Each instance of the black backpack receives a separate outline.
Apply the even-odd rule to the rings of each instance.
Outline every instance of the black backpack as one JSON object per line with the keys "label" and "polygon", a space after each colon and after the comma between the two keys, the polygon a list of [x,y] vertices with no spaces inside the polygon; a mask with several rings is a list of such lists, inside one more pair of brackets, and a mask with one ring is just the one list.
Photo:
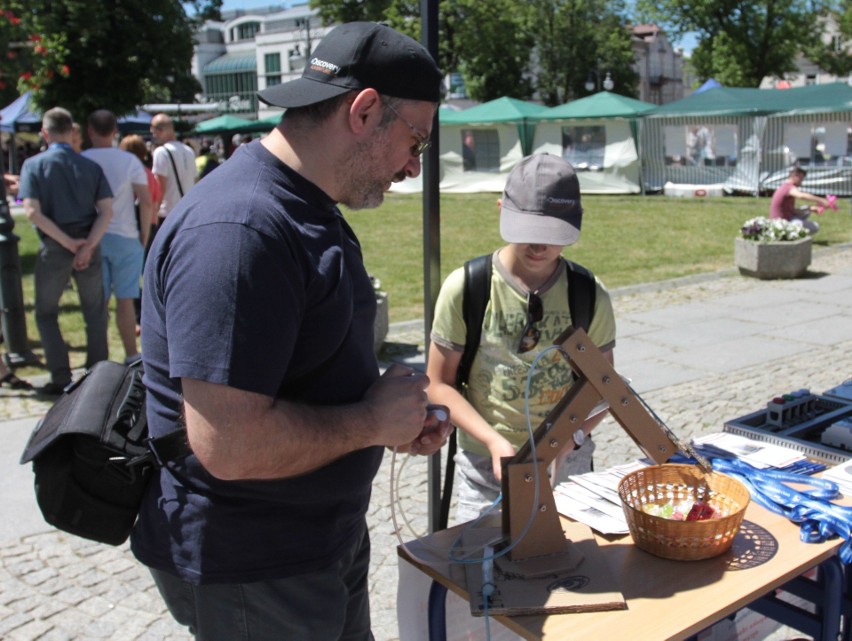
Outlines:
{"label": "black backpack", "polygon": [[[481,341],[482,326],[490,293],[492,270],[492,254],[487,254],[467,261],[464,266],[465,271],[462,310],[467,330],[465,346],[456,376],[456,387],[460,392],[467,383],[473,361]],[[567,294],[570,314],[574,326],[588,332],[594,312],[596,300],[596,287],[594,275],[583,266],[563,258],[567,268],[568,284]],[[446,467],[439,519],[439,529],[446,529],[448,522],[454,472],[454,458],[457,448],[457,438],[455,428],[449,437]]]}

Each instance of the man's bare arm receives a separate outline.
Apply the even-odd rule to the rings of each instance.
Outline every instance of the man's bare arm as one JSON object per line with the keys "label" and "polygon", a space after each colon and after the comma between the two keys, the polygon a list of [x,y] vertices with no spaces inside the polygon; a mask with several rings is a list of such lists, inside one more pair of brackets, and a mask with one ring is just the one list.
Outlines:
{"label": "man's bare arm", "polygon": [[414,374],[408,367],[392,366],[370,389],[361,402],[340,406],[314,406],[291,402],[226,386],[186,378],[182,379],[185,418],[190,445],[201,463],[214,476],[225,480],[286,478],[307,473],[320,468],[351,452],[371,446],[401,446],[411,443],[423,430],[427,404],[425,390],[429,380],[422,374]]}

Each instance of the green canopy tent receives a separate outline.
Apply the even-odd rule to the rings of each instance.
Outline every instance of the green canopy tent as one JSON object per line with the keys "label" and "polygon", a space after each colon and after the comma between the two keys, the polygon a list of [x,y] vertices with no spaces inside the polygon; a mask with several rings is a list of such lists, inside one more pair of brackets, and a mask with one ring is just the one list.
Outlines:
{"label": "green canopy tent", "polygon": [[773,191],[788,178],[790,165],[795,163],[809,171],[802,187],[812,193],[852,196],[852,87],[845,83],[832,83],[784,90],[778,93],[785,109],[768,116],[763,146],[760,189],[765,192]]}
{"label": "green canopy tent", "polygon": [[534,152],[560,155],[573,164],[577,171],[583,193],[640,193],[641,187],[638,147],[638,122],[642,115],[654,109],[656,105],[605,91],[542,111],[536,116],[538,123],[535,131]]}
{"label": "green canopy tent", "polygon": [[255,129],[258,121],[245,119],[225,114],[201,122],[196,125],[192,131],[192,135],[223,135],[239,133],[249,133]]}
{"label": "green canopy tent", "polygon": [[[511,167],[531,152],[536,114],[546,110],[545,106],[508,97],[503,97],[462,110],[443,108],[439,109],[440,179],[441,192],[471,193],[492,191],[501,192]],[[409,180],[393,185],[393,191],[404,192],[421,191],[422,185],[419,180]]]}
{"label": "green canopy tent", "polygon": [[787,89],[762,89],[717,87],[659,107],[644,116],[641,138],[643,176],[647,190],[661,190],[668,184],[721,185],[725,191],[757,194],[772,190],[785,178],[790,166],[797,162],[810,170],[805,189],[819,186],[820,193],[852,194],[852,162],[847,149],[832,148],[829,166],[815,153],[827,128],[838,136],[841,131],[848,137],[849,113],[852,109],[852,89],[842,82]]}

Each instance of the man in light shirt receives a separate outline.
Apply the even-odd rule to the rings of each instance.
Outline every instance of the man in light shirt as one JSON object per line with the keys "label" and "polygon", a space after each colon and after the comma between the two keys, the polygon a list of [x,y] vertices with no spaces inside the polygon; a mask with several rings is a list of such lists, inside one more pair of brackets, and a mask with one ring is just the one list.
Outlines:
{"label": "man in light shirt", "polygon": [[[136,337],[136,318],[134,300],[140,296],[140,281],[143,267],[144,249],[149,234],[153,212],[152,202],[144,166],[134,154],[114,147],[113,143],[117,130],[116,118],[112,112],[104,109],[92,112],[88,118],[88,135],[93,147],[82,152],[83,156],[98,163],[104,171],[113,194],[113,217],[101,242],[105,303],[114,292],[116,299],[116,323],[128,363],[139,358]],[[135,205],[137,199],[139,203],[139,219],[137,220]]]}
{"label": "man in light shirt", "polygon": [[160,184],[163,198],[158,215],[160,221],[165,218],[168,214],[195,183],[197,172],[195,164],[195,154],[192,148],[177,140],[172,120],[168,115],[161,113],[153,116],[150,129],[155,141],[159,146],[153,150],[153,170]]}

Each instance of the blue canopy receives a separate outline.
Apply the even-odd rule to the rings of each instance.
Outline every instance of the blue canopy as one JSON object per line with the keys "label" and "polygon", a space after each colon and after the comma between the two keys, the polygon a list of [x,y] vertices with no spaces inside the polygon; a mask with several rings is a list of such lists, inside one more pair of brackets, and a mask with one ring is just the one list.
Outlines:
{"label": "blue canopy", "polygon": [[722,85],[717,81],[713,78],[711,78],[706,81],[697,89],[693,93],[697,94],[713,88],[721,87]]}
{"label": "blue canopy", "polygon": [[0,111],[0,131],[9,133],[24,132],[39,132],[41,128],[41,115],[30,108],[31,98],[30,93],[28,92],[18,98],[9,105]]}

